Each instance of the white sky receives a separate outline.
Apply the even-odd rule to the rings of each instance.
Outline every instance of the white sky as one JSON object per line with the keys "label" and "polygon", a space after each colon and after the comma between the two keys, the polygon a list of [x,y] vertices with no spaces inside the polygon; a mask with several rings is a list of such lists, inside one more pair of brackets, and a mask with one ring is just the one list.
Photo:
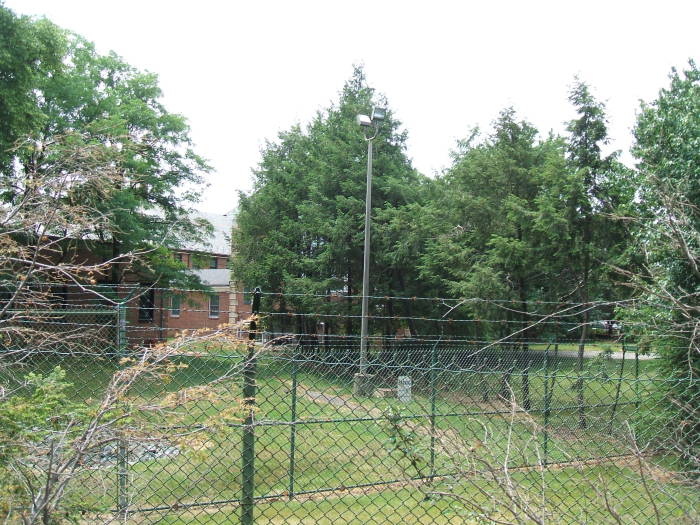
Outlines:
{"label": "white sky", "polygon": [[566,94],[575,74],[593,86],[595,94],[607,103],[615,149],[628,150],[639,100],[652,100],[666,83],[671,66],[683,67],[689,58],[700,59],[700,1],[562,1],[394,1],[384,0],[344,2],[329,0],[182,1],[140,0],[4,0],[18,14],[41,15],[94,41],[102,53],[112,49],[134,66],[158,73],[167,109],[187,116],[198,153],[209,159],[215,168],[200,208],[221,214],[235,206],[236,189],[251,189],[250,169],[257,164],[262,145],[296,122],[304,123],[334,100],[355,63],[364,63],[370,84],[388,96],[391,107],[409,132],[409,154],[418,170],[430,175],[449,164],[449,149],[475,125],[486,128],[504,106],[512,105],[544,133],[551,129],[561,133],[573,113]]}

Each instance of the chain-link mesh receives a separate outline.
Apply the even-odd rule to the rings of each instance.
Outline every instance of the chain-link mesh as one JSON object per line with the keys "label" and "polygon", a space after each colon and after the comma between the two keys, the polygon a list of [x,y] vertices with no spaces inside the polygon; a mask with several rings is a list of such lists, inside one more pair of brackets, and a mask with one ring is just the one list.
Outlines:
{"label": "chain-link mesh", "polygon": [[[688,379],[666,377],[650,354],[618,341],[602,352],[598,343],[581,348],[554,338],[489,342],[448,337],[375,338],[363,359],[356,338],[292,334],[263,337],[264,324],[229,327],[186,334],[149,347],[120,347],[119,307],[108,314],[68,313],[42,318],[41,331],[72,324],[69,334],[100,325],[78,351],[13,353],[0,370],[0,382],[5,390],[0,465],[4,472],[2,514],[9,523],[18,523],[31,505],[21,489],[43,490],[39,481],[71,479],[62,495],[64,516],[82,523],[348,523],[698,523],[698,470],[699,436],[697,384]],[[25,414],[22,404],[34,401],[41,414]],[[11,431],[26,421],[31,431]]]}

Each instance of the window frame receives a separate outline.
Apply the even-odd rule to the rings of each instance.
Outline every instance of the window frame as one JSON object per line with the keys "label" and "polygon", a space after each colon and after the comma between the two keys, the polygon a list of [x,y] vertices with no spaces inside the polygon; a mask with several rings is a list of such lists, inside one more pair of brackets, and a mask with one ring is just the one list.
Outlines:
{"label": "window frame", "polygon": [[153,323],[155,318],[155,291],[153,288],[149,288],[141,293],[138,298],[139,303],[138,310],[138,322],[145,323]]}
{"label": "window frame", "polygon": [[181,297],[178,293],[171,296],[170,306],[169,313],[170,311],[170,317],[180,318],[181,314]]}
{"label": "window frame", "polygon": [[[208,317],[211,319],[218,319],[220,316],[220,296],[218,293],[216,294],[209,295],[208,310]],[[213,302],[217,303],[216,304],[216,308],[213,310]]]}

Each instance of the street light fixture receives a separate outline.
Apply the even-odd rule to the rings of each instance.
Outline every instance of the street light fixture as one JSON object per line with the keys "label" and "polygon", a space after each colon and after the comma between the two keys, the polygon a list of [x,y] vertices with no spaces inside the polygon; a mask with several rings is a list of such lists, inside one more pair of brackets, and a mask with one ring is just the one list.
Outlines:
{"label": "street light fixture", "polygon": [[356,117],[358,125],[372,129],[374,133],[364,136],[368,144],[367,163],[364,242],[363,278],[362,295],[362,309],[359,372],[355,374],[353,390],[355,395],[368,396],[372,394],[371,376],[367,373],[368,363],[367,357],[368,339],[368,311],[369,277],[370,235],[371,201],[372,177],[373,139],[378,135],[379,124],[385,119],[386,113],[385,108],[374,107],[370,116],[361,114]]}
{"label": "street light fixture", "polygon": [[358,125],[362,126],[369,127],[372,125],[372,121],[370,117],[366,115],[360,114],[358,114],[356,118],[357,122]]}
{"label": "street light fixture", "polygon": [[384,120],[386,115],[386,110],[383,108],[378,107],[374,107],[372,111],[371,118],[372,122],[376,122],[376,123],[380,122]]}

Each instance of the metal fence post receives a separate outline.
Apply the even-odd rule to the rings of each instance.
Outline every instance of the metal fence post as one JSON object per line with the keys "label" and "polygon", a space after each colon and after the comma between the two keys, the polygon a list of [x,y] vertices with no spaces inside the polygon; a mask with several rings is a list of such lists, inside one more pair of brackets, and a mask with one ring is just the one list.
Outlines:
{"label": "metal fence post", "polygon": [[432,479],[436,475],[435,468],[435,445],[436,441],[435,437],[436,425],[436,405],[437,387],[436,383],[437,361],[437,347],[442,338],[442,334],[432,347],[431,358],[430,378],[431,392],[431,413],[430,417],[431,433],[430,464],[430,478]]}
{"label": "metal fence post", "polygon": [[290,422],[291,426],[290,433],[290,453],[289,476],[288,497],[291,501],[293,497],[295,488],[295,454],[296,432],[297,406],[297,398],[298,364],[297,362],[299,345],[295,345],[292,358],[292,376],[291,399],[291,411]]}
{"label": "metal fence post", "polygon": [[119,514],[125,516],[128,510],[128,444],[124,437],[120,437],[118,441],[117,450],[117,475],[118,479],[117,496],[117,509]]}
{"label": "metal fence post", "polygon": [[[124,437],[120,437],[117,443],[117,459],[116,463],[117,473],[117,509],[119,514],[126,515],[128,511],[128,478],[129,474],[128,470],[129,466],[128,461],[128,443]],[[115,306],[116,324],[116,332],[115,336],[116,354],[119,357],[124,357],[126,349],[126,312],[125,305],[122,301]]]}
{"label": "metal fence post", "polygon": [[120,303],[116,305],[116,351],[117,355],[121,357],[125,354],[126,344],[126,309],[124,303]]}
{"label": "metal fence post", "polygon": [[257,370],[255,342],[257,323],[256,315],[260,312],[261,289],[257,286],[253,293],[252,310],[252,317],[249,328],[249,339],[247,360],[243,372],[243,400],[245,412],[245,421],[243,427],[242,442],[241,521],[242,525],[254,525],[255,485],[255,420],[254,416],[256,392],[256,374]]}
{"label": "metal fence post", "polygon": [[548,460],[548,433],[549,413],[550,409],[549,404],[549,351],[551,343],[546,346],[544,357],[544,402],[543,413],[544,417],[543,426],[543,463],[546,467]]}
{"label": "metal fence post", "polygon": [[637,345],[633,348],[635,348],[635,408],[639,408],[640,401],[639,382],[639,346]]}

